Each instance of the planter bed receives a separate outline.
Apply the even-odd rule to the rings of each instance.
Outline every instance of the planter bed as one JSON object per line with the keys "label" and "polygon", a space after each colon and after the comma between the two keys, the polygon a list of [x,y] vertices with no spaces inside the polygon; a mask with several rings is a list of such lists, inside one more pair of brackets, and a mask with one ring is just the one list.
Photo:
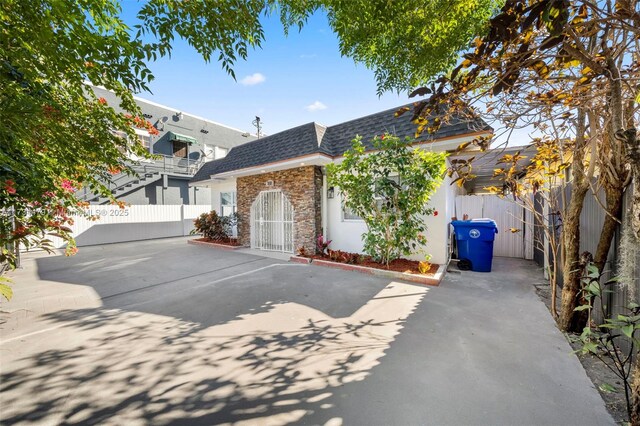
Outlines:
{"label": "planter bed", "polygon": [[[358,272],[376,276],[380,276],[398,279],[426,285],[438,286],[444,276],[445,268],[443,265],[432,265],[429,274],[424,274],[409,272],[403,272],[402,270],[384,269],[384,266],[371,261],[365,261],[360,264],[350,264],[333,261],[325,257],[317,256],[308,257],[296,256],[292,256],[289,261],[300,263],[313,264],[313,265]],[[414,262],[403,260],[400,262],[396,262],[396,269],[399,269],[406,262]]]}
{"label": "planter bed", "polygon": [[222,249],[227,250],[235,250],[245,248],[245,247],[241,245],[236,241],[227,242],[220,240],[212,240],[204,238],[198,238],[194,239],[188,240],[188,244],[208,246]]}

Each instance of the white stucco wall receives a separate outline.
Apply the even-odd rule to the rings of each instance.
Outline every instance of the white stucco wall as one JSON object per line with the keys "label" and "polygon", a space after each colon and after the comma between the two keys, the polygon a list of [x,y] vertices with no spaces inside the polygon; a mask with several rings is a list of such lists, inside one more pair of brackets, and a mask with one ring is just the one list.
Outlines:
{"label": "white stucco wall", "polygon": [[[465,193],[455,185],[451,185],[451,178],[445,177],[441,185],[433,195],[429,204],[438,211],[438,215],[425,217],[427,244],[420,251],[413,254],[410,258],[416,260],[424,260],[426,254],[431,254],[431,263],[444,264],[448,261],[449,245],[449,224],[455,213],[455,198],[458,193]],[[331,247],[332,249],[363,253],[362,234],[366,232],[366,227],[363,221],[353,220],[343,220],[340,194],[336,187],[334,199],[327,199],[326,216],[323,221],[326,225],[325,236],[332,240]],[[220,212],[220,192],[236,191],[236,182],[235,179],[209,183],[211,194],[211,208]],[[326,187],[322,191],[326,193]]]}
{"label": "white stucco wall", "polygon": [[[432,254],[431,263],[443,264],[447,262],[448,258],[449,224],[454,213],[456,186],[450,186],[451,179],[446,177],[441,185],[433,195],[429,204],[438,211],[438,215],[424,217],[428,229],[425,235],[428,241],[422,251],[409,257],[415,260],[424,260],[425,254]],[[363,252],[362,234],[366,231],[366,226],[363,221],[342,220],[341,197],[336,189],[336,194],[333,199],[329,199],[327,208],[328,218],[327,223],[328,233],[327,237],[332,241],[330,248],[359,253]]]}
{"label": "white stucco wall", "polygon": [[229,179],[227,180],[210,184],[211,194],[211,209],[219,213],[221,212],[220,203],[220,193],[223,192],[236,191],[236,183],[235,179]]}

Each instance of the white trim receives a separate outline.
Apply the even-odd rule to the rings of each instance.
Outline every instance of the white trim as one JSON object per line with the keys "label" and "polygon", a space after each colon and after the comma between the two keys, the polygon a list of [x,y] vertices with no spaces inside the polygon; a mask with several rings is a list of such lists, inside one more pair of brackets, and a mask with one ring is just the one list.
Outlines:
{"label": "white trim", "polygon": [[148,100],[137,96],[133,96],[134,100],[147,103],[147,104],[166,109],[178,112],[196,119],[204,121],[208,123],[212,124],[232,130],[242,133],[248,133],[248,132],[219,123],[212,120],[201,117],[178,109],[174,107],[171,107]]}
{"label": "white trim", "polygon": [[[204,121],[208,123],[232,130],[242,133],[250,133],[245,131],[226,125],[192,114],[185,112],[174,107],[171,107],[139,97],[134,95],[133,98],[134,100],[146,103],[150,105],[166,109],[172,111],[180,112],[193,118]],[[115,96],[115,91],[107,89],[103,86],[96,85],[85,79],[85,84],[113,93]]]}
{"label": "white trim", "polygon": [[[254,166],[242,169],[237,169],[232,171],[211,175],[209,180],[195,182],[191,185],[199,185],[217,180],[224,180],[229,177],[244,176],[259,174],[264,170],[266,172],[283,170],[296,167],[302,167],[301,161],[308,165],[324,165],[332,163],[340,163],[345,158],[341,155],[333,158],[325,154],[311,154],[307,156],[302,156],[282,161],[278,161],[273,163]],[[462,143],[474,140],[479,135],[475,134],[473,135],[465,135],[452,139],[436,140],[417,144],[412,147],[415,149],[421,149],[427,151],[436,151],[441,152],[455,149]]]}
{"label": "white trim", "polygon": [[344,222],[363,223],[365,222],[364,219],[346,219],[344,216],[344,208],[345,207],[341,206],[341,221]]}
{"label": "white trim", "polygon": [[[309,156],[301,156],[290,160],[275,162],[271,164],[262,165],[216,174],[210,176],[210,180],[223,180],[229,177],[245,176],[259,174],[263,171],[267,172],[284,170],[292,168],[302,167],[314,165],[325,165],[333,162],[331,158],[323,154],[313,154]],[[207,181],[198,181],[202,183]],[[304,165],[301,164],[302,161]]]}

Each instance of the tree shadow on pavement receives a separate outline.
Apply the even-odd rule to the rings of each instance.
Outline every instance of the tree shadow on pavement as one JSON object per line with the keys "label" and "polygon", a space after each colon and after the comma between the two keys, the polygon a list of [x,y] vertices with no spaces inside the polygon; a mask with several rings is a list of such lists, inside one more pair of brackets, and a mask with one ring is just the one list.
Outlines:
{"label": "tree shadow on pavement", "polygon": [[12,362],[0,377],[3,411],[0,417],[3,423],[36,422],[59,424],[185,424],[212,424],[261,421],[276,424],[299,423],[312,414],[314,422],[337,420],[331,401],[337,387],[364,380],[378,363],[426,292],[426,288],[392,282],[361,308],[348,317],[334,318],[307,306],[290,302],[274,303],[253,313],[241,315],[233,320],[209,326],[173,317],[126,310],[105,308],[58,312],[46,315],[48,320],[61,326],[55,348],[34,352]]}

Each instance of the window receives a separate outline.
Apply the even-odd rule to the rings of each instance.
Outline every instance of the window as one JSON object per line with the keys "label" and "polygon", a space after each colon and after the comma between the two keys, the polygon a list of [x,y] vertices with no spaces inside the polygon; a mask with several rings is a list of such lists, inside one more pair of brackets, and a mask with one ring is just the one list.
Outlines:
{"label": "window", "polygon": [[151,136],[149,135],[140,135],[138,136],[141,144],[149,151],[151,146]]}
{"label": "window", "polygon": [[[395,183],[396,184],[396,188],[402,190],[402,189],[406,189],[406,186],[402,185],[401,184],[400,179],[398,175],[391,175],[386,178],[387,179]],[[380,190],[376,184],[374,182],[374,196],[376,200],[381,200],[385,197],[380,193],[379,194]]]}
{"label": "window", "polygon": [[342,213],[342,220],[345,221],[362,221],[363,219],[344,204],[345,199],[345,195],[343,194],[341,195],[342,199],[341,201]]}
{"label": "window", "polygon": [[[152,143],[151,135],[147,131],[136,129],[134,129],[138,139],[138,143],[145,147],[146,151],[151,151],[151,141]],[[130,140],[128,135],[125,131],[112,130],[111,133],[118,137],[123,139]]]}
{"label": "window", "polygon": [[343,207],[343,220],[348,221],[361,221],[363,220],[360,216],[353,212],[348,207],[344,206]]}
{"label": "window", "polygon": [[[343,220],[348,221],[362,221],[363,219],[349,208],[343,205],[342,214]],[[374,182],[374,198],[378,206],[381,207],[385,199],[384,195],[380,193],[380,191]],[[389,180],[396,183],[398,188],[401,190],[406,188],[406,186],[401,184],[400,180],[398,175],[391,175],[386,178]]]}
{"label": "window", "polygon": [[236,207],[237,209],[236,200],[236,191],[230,191],[228,192],[221,192],[220,197],[220,214],[223,216],[228,216],[236,213]]}
{"label": "window", "polygon": [[128,137],[126,132],[122,131],[114,130],[112,130],[111,133],[118,137],[125,139]]}

